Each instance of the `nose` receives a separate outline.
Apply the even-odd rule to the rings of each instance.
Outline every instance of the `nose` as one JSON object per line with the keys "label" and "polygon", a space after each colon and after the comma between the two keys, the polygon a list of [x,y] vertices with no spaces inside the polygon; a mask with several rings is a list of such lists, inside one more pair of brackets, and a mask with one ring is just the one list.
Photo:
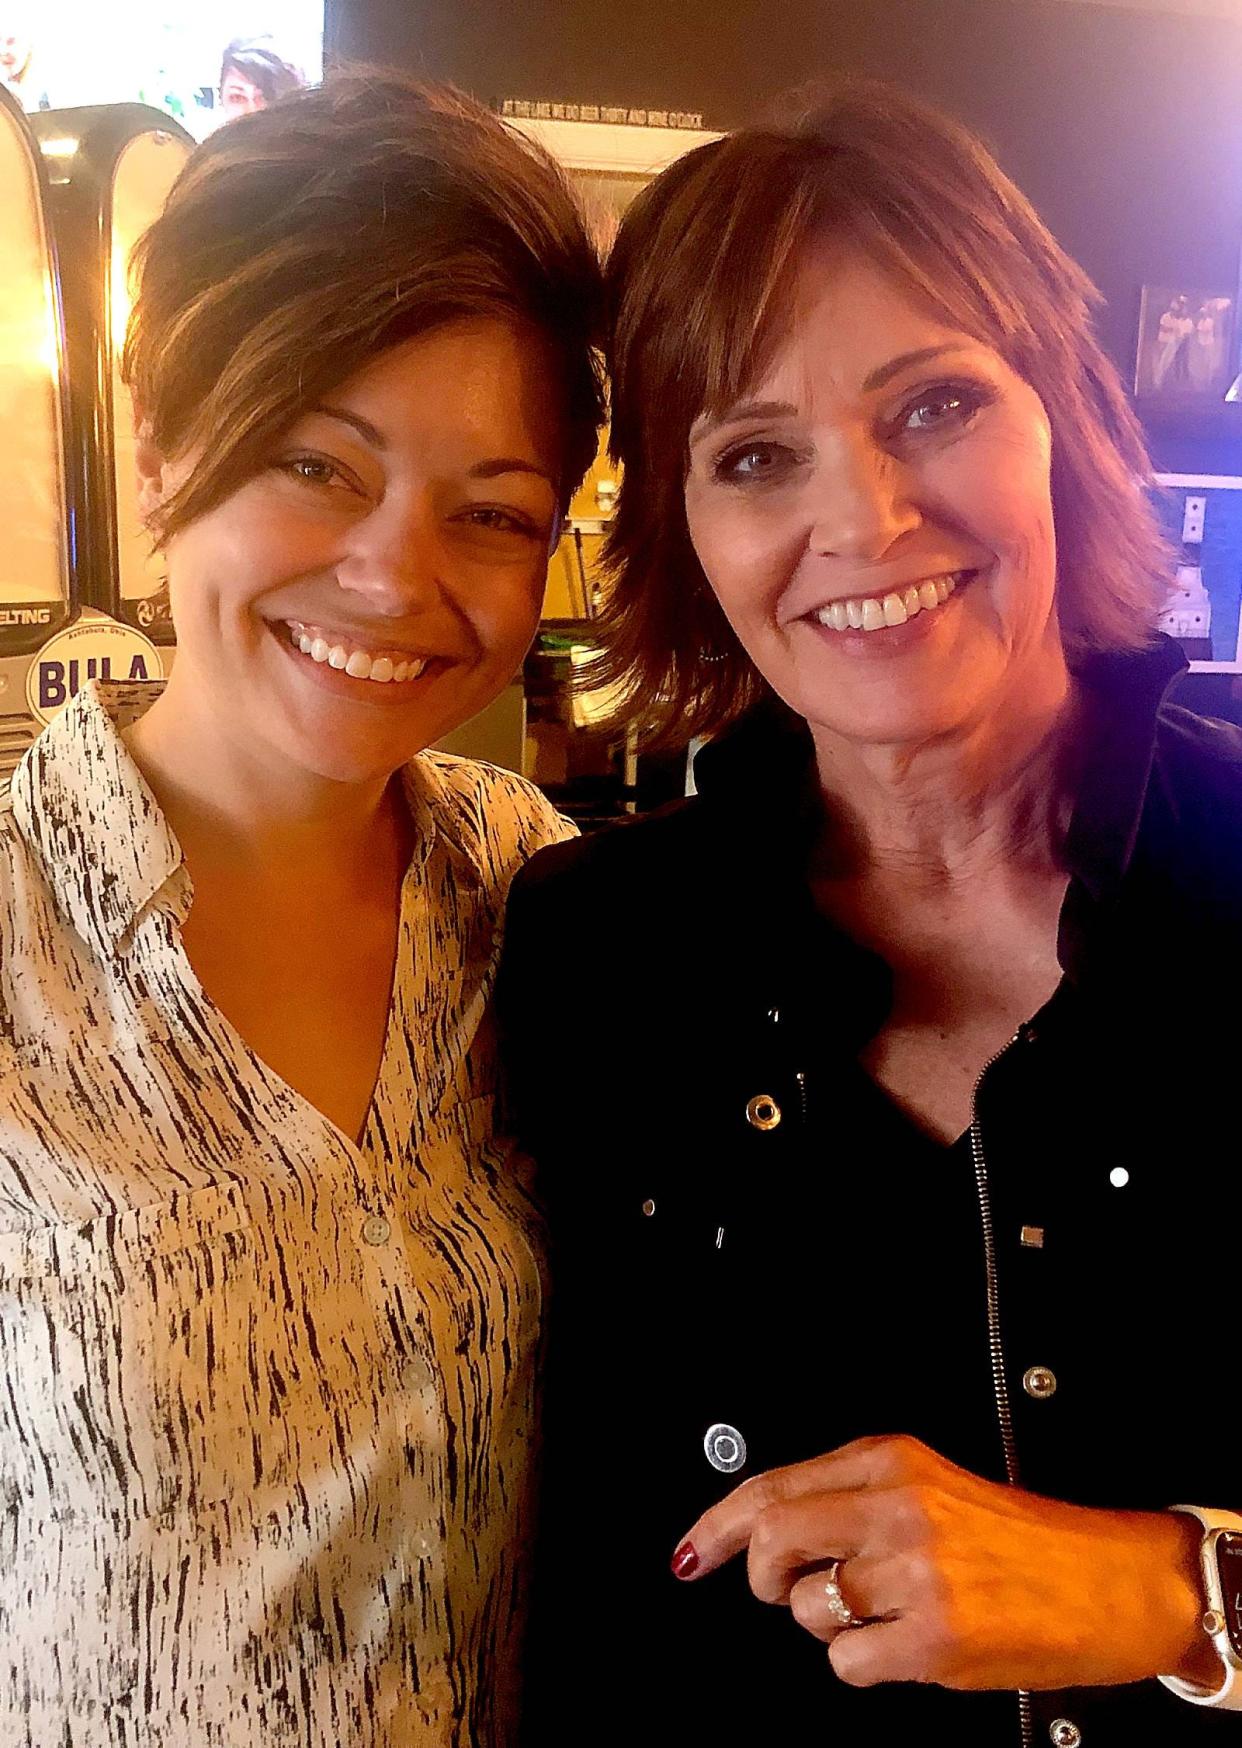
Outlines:
{"label": "nose", "polygon": [[417,498],[390,492],[366,515],[353,523],[347,537],[347,548],[336,564],[337,585],[364,603],[368,614],[395,619],[407,616],[431,604],[438,595],[439,551],[435,518],[430,507]]}
{"label": "nose", "polygon": [[814,554],[866,561],[882,559],[899,537],[917,527],[922,519],[903,464],[864,433],[846,435],[821,457],[812,482],[814,510],[809,545]]}

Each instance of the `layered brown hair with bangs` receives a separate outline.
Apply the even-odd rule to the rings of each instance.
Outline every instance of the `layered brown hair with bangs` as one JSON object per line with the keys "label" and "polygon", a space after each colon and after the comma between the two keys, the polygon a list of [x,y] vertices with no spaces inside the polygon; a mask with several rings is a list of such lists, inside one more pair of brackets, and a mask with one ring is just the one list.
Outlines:
{"label": "layered brown hair with bangs", "polygon": [[723,414],[762,374],[789,314],[795,277],[809,245],[828,239],[856,246],[952,326],[992,347],[1040,395],[1052,429],[1052,495],[1058,547],[1058,610],[1070,665],[1092,650],[1138,648],[1148,641],[1171,578],[1170,560],[1144,489],[1151,471],[1141,430],[1091,326],[1099,294],[978,140],[948,117],[886,86],[851,84],[825,95],[787,124],[748,129],[691,151],[641,192],[622,224],[607,269],[613,454],[625,470],[605,558],[610,577],[600,627],[604,648],[588,683],[618,686],[621,707],[667,745],[721,730],[764,694],[765,687],[719,607],[692,547],[683,505],[690,432],[701,413]]}
{"label": "layered brown hair with bangs", "polygon": [[549,157],[482,107],[459,94],[382,71],[353,71],[226,125],[194,152],[134,255],[135,299],[122,367],[149,436],[163,456],[198,458],[178,492],[165,503],[151,532],[159,544],[225,499],[261,465],[274,438],[384,348],[455,318],[483,316],[527,322],[549,343],[566,432],[561,498],[565,505],[594,456],[602,406],[596,343],[600,279],[597,258],[565,178]]}

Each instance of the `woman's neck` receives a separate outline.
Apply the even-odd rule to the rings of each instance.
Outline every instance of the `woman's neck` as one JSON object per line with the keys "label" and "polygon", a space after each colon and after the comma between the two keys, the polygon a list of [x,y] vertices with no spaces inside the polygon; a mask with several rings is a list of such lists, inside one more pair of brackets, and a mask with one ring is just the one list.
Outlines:
{"label": "woman's neck", "polygon": [[955,885],[1003,868],[1041,869],[1059,866],[1070,806],[1076,697],[1068,672],[1062,667],[1038,684],[1008,698],[985,718],[925,742],[897,746],[862,745],[812,725],[820,784],[829,820],[816,853],[816,875],[826,879],[874,878],[925,890]]}
{"label": "woman's neck", "polygon": [[269,751],[240,744],[212,712],[180,693],[171,678],[167,689],[126,735],[126,743],[178,839],[193,877],[247,878],[261,883],[268,874],[280,880],[293,871],[346,887],[373,880],[380,840],[409,832],[408,815],[394,798],[389,778],[361,785],[334,781],[283,762]]}

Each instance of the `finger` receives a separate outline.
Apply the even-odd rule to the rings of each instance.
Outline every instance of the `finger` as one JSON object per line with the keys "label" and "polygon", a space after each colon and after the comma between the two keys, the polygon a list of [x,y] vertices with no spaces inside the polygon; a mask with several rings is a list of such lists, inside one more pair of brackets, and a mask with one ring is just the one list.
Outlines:
{"label": "finger", "polygon": [[875,1497],[864,1492],[819,1494],[773,1505],[756,1519],[748,1547],[748,1580],[755,1595],[765,1603],[787,1604],[793,1586],[809,1568],[824,1567],[834,1560],[843,1560],[860,1552],[867,1545]]}
{"label": "finger", "polygon": [[[920,1564],[903,1555],[876,1558],[864,1554],[838,1560],[836,1582],[845,1603],[857,1618],[868,1622],[894,1619],[919,1603]],[[788,1602],[795,1619],[816,1637],[828,1642],[839,1628],[828,1594],[829,1567],[799,1575],[790,1587]]]}
{"label": "finger", "polygon": [[856,1562],[837,1563],[835,1580],[831,1577],[832,1567],[806,1574],[794,1583],[789,1593],[789,1605],[794,1618],[809,1634],[825,1643],[830,1643],[841,1631],[856,1630],[842,1622],[834,1600],[838,1595],[858,1621],[868,1618],[873,1611],[863,1598],[862,1589],[849,1574]]}
{"label": "finger", "polygon": [[839,1633],[829,1645],[829,1657],[836,1674],[850,1686],[865,1687],[887,1682],[934,1682],[941,1678],[945,1669],[944,1645],[939,1644],[925,1622],[916,1615],[904,1615],[890,1621],[882,1621]]}
{"label": "finger", "polygon": [[[880,1480],[891,1480],[898,1456],[924,1450],[915,1440],[865,1437],[814,1459],[754,1476],[728,1494],[697,1521],[680,1543],[673,1564],[684,1563],[684,1576],[699,1576],[719,1566],[748,1546],[758,1517],[774,1506],[812,1494],[860,1489]],[[695,1557],[693,1563],[682,1559],[688,1549]]]}

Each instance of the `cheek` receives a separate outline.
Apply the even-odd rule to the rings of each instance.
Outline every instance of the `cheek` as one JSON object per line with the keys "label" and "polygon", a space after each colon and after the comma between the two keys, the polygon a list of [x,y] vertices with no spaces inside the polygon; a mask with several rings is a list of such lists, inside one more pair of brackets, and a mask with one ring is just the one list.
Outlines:
{"label": "cheek", "polygon": [[800,551],[804,535],[790,531],[790,516],[771,500],[762,505],[688,485],[684,503],[691,542],[706,577],[728,618],[738,627],[752,619],[767,618],[772,604]]}
{"label": "cheek", "polygon": [[537,627],[547,580],[547,561],[542,552],[527,564],[506,567],[498,572],[489,567],[480,572],[460,602],[460,609],[471,624],[483,661],[516,663],[531,640]]}

